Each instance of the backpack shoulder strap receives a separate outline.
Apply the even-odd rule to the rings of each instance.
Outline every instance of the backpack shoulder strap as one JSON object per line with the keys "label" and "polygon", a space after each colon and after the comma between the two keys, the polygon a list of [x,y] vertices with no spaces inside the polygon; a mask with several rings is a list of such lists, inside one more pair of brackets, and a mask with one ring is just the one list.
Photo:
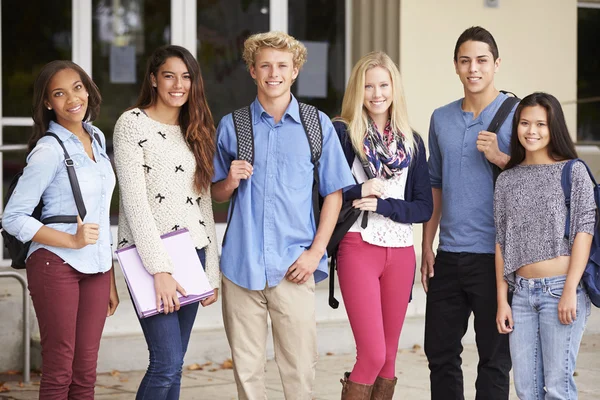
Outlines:
{"label": "backpack shoulder strap", "polygon": [[78,180],[77,178],[73,160],[71,158],[62,141],[55,133],[48,131],[44,136],[50,136],[55,138],[61,147],[63,151],[65,159],[64,161],[75,201],[79,216],[83,220],[87,213]]}
{"label": "backpack shoulder strap", "polygon": [[[497,111],[489,125],[487,131],[494,133],[497,133],[503,124],[510,114],[515,105],[521,100],[513,94],[513,97],[507,97],[503,102]],[[498,166],[490,162],[490,165],[492,169],[493,179],[494,186],[499,175],[502,171]],[[504,94],[510,93],[512,92],[500,91]]]}
{"label": "backpack shoulder strap", "polygon": [[[252,119],[250,106],[248,106],[235,110],[232,114],[237,145],[237,160],[243,160],[248,162],[253,166],[254,156],[254,143]],[[235,207],[238,189],[236,188],[231,196],[229,212],[227,223],[223,238],[222,245],[225,245],[228,232]]]}
{"label": "backpack shoulder strap", "polygon": [[311,161],[313,164],[313,185],[312,189],[313,211],[316,226],[318,227],[320,216],[319,183],[319,161],[322,153],[323,137],[322,127],[319,118],[319,110],[314,106],[299,102],[298,101],[300,118],[309,143],[311,154]]}
{"label": "backpack shoulder strap", "polygon": [[299,106],[300,116],[301,121],[308,139],[311,152],[311,160],[313,164],[317,165],[322,152],[323,138],[323,134],[321,124],[319,118],[319,112],[317,107],[304,103],[298,102]]}
{"label": "backpack shoulder strap", "polygon": [[[512,97],[508,96],[503,102],[497,111],[495,115],[489,125],[487,130],[490,132],[497,133],[500,128],[510,114],[515,105],[521,100],[516,97]],[[504,91],[501,93],[510,93]]]}
{"label": "backpack shoulder strap", "polygon": [[254,159],[254,142],[252,120],[250,106],[239,109],[233,112],[233,118],[234,126],[237,142],[237,159],[248,161],[252,166]]}
{"label": "backpack shoulder strap", "polygon": [[564,237],[568,239],[570,236],[570,204],[571,200],[572,178],[572,171],[574,166],[576,162],[581,162],[585,166],[589,176],[595,186],[597,185],[596,181],[589,167],[583,160],[577,158],[568,161],[563,168],[561,175],[561,184],[563,192],[565,199],[565,203],[567,210],[567,215],[565,223],[565,232]]}

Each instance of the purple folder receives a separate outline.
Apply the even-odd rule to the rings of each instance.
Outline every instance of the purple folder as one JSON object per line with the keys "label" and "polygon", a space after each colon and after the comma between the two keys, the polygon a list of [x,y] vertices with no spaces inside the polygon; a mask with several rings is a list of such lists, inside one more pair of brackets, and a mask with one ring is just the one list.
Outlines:
{"label": "purple folder", "polygon": [[[175,267],[173,277],[185,290],[188,296],[184,297],[178,293],[181,306],[202,300],[210,296],[214,293],[205,273],[199,258],[190,234],[187,229],[182,229],[161,236],[162,242]],[[116,251],[117,257],[136,308],[139,319],[155,315],[163,310],[163,306],[157,311],[156,306],[156,296],[154,286],[154,278],[144,267],[135,245],[131,245],[120,249]]]}

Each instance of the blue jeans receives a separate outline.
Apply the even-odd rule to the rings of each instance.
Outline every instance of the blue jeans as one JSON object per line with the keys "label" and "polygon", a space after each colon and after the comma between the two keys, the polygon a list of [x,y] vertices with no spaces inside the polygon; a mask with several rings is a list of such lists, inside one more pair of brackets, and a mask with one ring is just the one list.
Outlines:
{"label": "blue jeans", "polygon": [[[149,366],[137,392],[136,400],[175,400],[179,399],[183,362],[198,309],[200,303],[196,302],[180,308],[177,312],[166,314],[160,314],[147,318],[139,319],[149,350]],[[198,250],[198,255],[203,265],[205,265],[205,250]]]}
{"label": "blue jeans", "polygon": [[586,323],[591,311],[590,300],[581,283],[577,289],[577,315],[575,321],[568,325],[561,324],[558,318],[558,305],[566,279],[566,275],[548,278],[526,279],[516,276],[516,286],[512,301],[512,312],[514,323],[514,330],[509,336],[510,348],[513,365],[514,379],[517,396],[522,400],[558,400],[577,399],[577,391],[573,375],[575,369],[577,356]]}

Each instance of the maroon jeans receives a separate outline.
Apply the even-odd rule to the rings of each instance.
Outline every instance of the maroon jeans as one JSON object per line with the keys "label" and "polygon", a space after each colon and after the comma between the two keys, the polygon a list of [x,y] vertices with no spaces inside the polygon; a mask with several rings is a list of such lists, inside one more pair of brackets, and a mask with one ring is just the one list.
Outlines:
{"label": "maroon jeans", "polygon": [[93,400],[98,352],[109,301],[110,273],[84,274],[74,269],[55,254],[45,249],[39,249],[33,253],[27,261],[27,269],[28,285],[40,328],[42,355],[42,375],[39,395],[41,400]]}

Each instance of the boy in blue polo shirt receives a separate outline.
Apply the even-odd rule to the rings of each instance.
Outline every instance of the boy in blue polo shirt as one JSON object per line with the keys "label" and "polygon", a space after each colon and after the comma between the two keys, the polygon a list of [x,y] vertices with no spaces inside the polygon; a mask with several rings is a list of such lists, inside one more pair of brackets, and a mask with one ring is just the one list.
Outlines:
{"label": "boy in blue polo shirt", "polygon": [[354,183],[338,139],[329,118],[319,111],[319,118],[323,135],[322,150],[318,170],[318,191],[324,199],[318,222],[314,220],[312,195],[313,167],[309,142],[301,120],[299,105],[290,89],[306,59],[306,47],[292,37],[279,31],[252,35],[244,44],[244,59],[257,86],[258,96],[249,108],[254,140],[254,165],[238,159],[237,142],[232,114],[225,116],[218,125],[212,196],[217,201],[228,201],[237,188],[235,206],[230,209],[230,223],[221,256],[223,313],[226,334],[231,348],[239,399],[266,399],[265,372],[267,329],[267,315],[271,318],[275,352],[286,399],[312,399],[317,355],[314,290],[315,283],[328,277],[326,247],[338,217],[342,202],[342,189]]}
{"label": "boy in blue polo shirt", "polygon": [[[507,164],[514,108],[496,134],[486,131],[506,96],[494,87],[494,76],[501,64],[495,40],[488,31],[480,27],[473,27],[463,31],[456,44],[454,54],[455,69],[464,87],[464,97],[435,110],[431,118],[429,137],[429,166],[434,204],[432,219],[424,225],[421,275],[424,288],[427,293],[425,332],[425,348],[430,370],[431,398],[435,400],[464,399],[461,364],[462,338],[466,332],[469,318],[473,311],[479,360],[476,387],[476,399],[509,399],[509,374],[511,363],[507,336],[498,334],[496,323],[495,233],[493,211],[493,198],[494,184],[491,163],[503,168]],[[436,257],[432,247],[438,225],[440,226],[439,245]]]}

